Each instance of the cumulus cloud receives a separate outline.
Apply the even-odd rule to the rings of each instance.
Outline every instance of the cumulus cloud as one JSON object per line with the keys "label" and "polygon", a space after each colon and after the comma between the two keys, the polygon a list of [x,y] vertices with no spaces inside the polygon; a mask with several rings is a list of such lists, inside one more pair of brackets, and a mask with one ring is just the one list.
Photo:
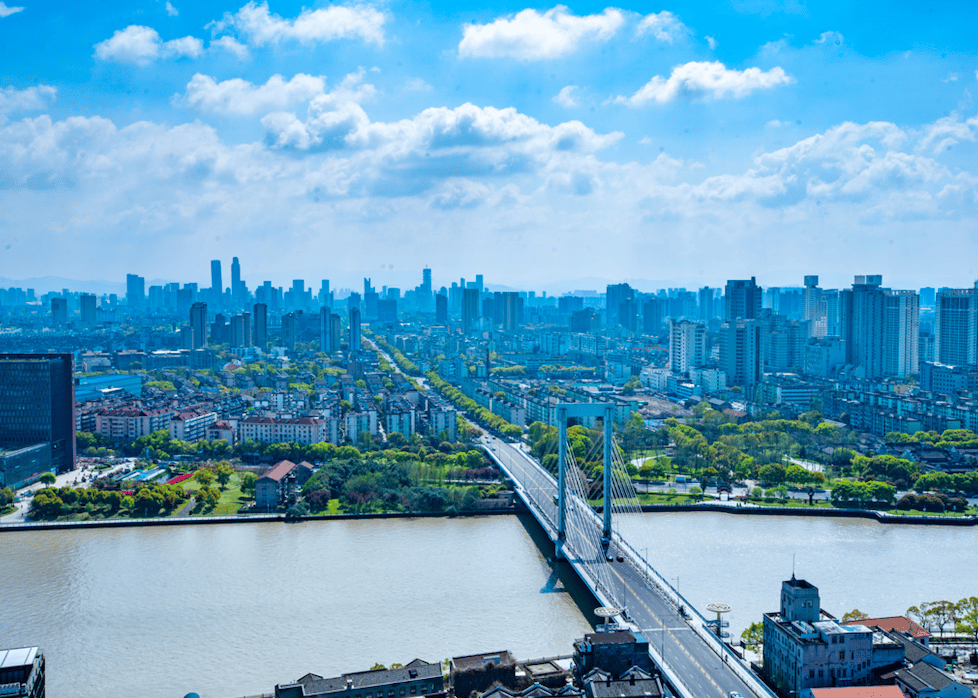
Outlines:
{"label": "cumulus cloud", "polygon": [[650,35],[659,41],[671,43],[678,38],[689,33],[688,28],[672,13],[668,11],[663,11],[659,13],[651,13],[642,18],[636,30],[636,36],[643,36]]}
{"label": "cumulus cloud", "polygon": [[505,57],[530,60],[542,60],[558,58],[573,53],[584,44],[606,41],[615,35],[625,22],[623,11],[608,7],[600,14],[578,16],[571,14],[566,6],[559,5],[541,14],[535,9],[526,9],[513,16],[500,18],[491,23],[483,25],[463,25],[463,37],[457,49],[461,57],[481,57],[490,58]]}
{"label": "cumulus cloud", "polygon": [[22,12],[25,8],[22,6],[8,6],[1,0],[0,1],[0,18],[4,18],[16,13]]}
{"label": "cumulus cloud", "polygon": [[0,125],[5,124],[7,114],[18,112],[33,111],[45,108],[55,100],[57,91],[55,87],[44,85],[39,85],[20,90],[13,87],[0,88]]}
{"label": "cumulus cloud", "polygon": [[223,19],[208,26],[218,34],[231,31],[235,32],[251,46],[260,46],[292,40],[305,44],[330,41],[347,38],[357,38],[381,47],[385,40],[384,31],[385,15],[370,5],[365,4],[349,6],[336,5],[314,10],[304,10],[294,19],[285,19],[270,12],[267,1],[258,4],[253,0],[233,14],[225,13]]}
{"label": "cumulus cloud", "polygon": [[232,37],[225,35],[211,41],[209,47],[220,49],[228,52],[243,60],[249,56],[249,51],[247,47]]}
{"label": "cumulus cloud", "polygon": [[95,45],[95,56],[102,60],[145,66],[158,58],[179,57],[198,58],[203,52],[203,41],[190,35],[163,43],[156,29],[138,25],[131,25],[122,30],[117,30],[110,38]]}
{"label": "cumulus cloud", "polygon": [[169,16],[174,17],[179,15],[179,11],[173,6],[169,0],[167,0],[165,4],[165,8]]}
{"label": "cumulus cloud", "polygon": [[432,86],[420,78],[415,78],[407,80],[404,89],[407,92],[429,92],[433,90]]}
{"label": "cumulus cloud", "polygon": [[728,69],[720,62],[691,62],[674,67],[669,78],[656,76],[630,97],[620,96],[613,101],[634,106],[641,106],[650,103],[665,103],[683,97],[700,97],[718,99],[730,98],[739,99],[747,96],[754,91],[792,84],[795,80],[779,67],[766,71],[753,67],[742,71]]}
{"label": "cumulus cloud", "polygon": [[566,108],[572,108],[579,107],[580,103],[575,95],[579,88],[573,85],[568,85],[561,89],[559,93],[552,98],[552,101],[557,104]]}
{"label": "cumulus cloud", "polygon": [[272,75],[264,85],[257,85],[239,78],[218,82],[213,77],[196,73],[188,84],[184,95],[177,100],[192,108],[206,112],[236,115],[248,115],[284,109],[295,103],[304,102],[324,93],[326,83],[325,78],[299,73],[286,82],[280,74]]}

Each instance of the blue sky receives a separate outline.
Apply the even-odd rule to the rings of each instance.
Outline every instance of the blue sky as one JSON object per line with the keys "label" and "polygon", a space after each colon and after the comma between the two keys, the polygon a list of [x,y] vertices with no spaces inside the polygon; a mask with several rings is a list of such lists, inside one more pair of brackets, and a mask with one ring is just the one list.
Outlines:
{"label": "blue sky", "polygon": [[481,273],[494,283],[526,288],[577,289],[585,280],[642,280],[638,286],[713,284],[753,275],[766,285],[800,284],[803,274],[819,273],[825,286],[845,286],[855,273],[882,273],[890,286],[970,286],[978,276],[978,45],[978,10],[973,3],[920,4],[745,0],[640,4],[395,3],[187,2],[176,0],[98,4],[3,0],[0,14],[0,276],[117,280],[132,271],[152,279],[207,280],[210,259],[239,256],[248,283],[326,278],[352,286],[365,274],[378,285],[414,286],[424,265],[434,268],[436,284]]}

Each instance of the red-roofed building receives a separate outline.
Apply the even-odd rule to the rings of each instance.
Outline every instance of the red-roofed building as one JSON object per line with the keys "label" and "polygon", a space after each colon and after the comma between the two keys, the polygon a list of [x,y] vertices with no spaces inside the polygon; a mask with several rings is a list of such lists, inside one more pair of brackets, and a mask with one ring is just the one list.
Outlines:
{"label": "red-roofed building", "polygon": [[860,625],[877,628],[888,631],[895,631],[907,636],[923,646],[928,647],[930,642],[931,634],[921,626],[910,619],[902,616],[897,616],[893,617],[870,618],[852,621],[846,625]]}
{"label": "red-roofed building", "polygon": [[224,420],[219,420],[208,426],[206,438],[210,441],[225,440],[229,447],[233,447],[235,443],[235,429],[230,423]]}
{"label": "red-roofed building", "polygon": [[805,689],[801,694],[800,698],[904,698],[902,691],[894,685],[886,686],[867,686]]}
{"label": "red-roofed building", "polygon": [[312,465],[304,461],[298,464],[283,460],[275,465],[259,477],[256,484],[256,506],[261,509],[271,510],[278,507],[287,502],[309,478],[312,474]]}

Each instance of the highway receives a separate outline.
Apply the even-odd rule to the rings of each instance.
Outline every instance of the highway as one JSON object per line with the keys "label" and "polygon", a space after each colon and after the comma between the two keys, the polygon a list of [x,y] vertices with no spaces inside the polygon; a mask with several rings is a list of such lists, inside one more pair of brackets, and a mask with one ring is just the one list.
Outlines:
{"label": "highway", "polygon": [[[675,687],[680,694],[694,698],[727,698],[738,693],[746,697],[757,695],[770,696],[769,692],[754,692],[722,657],[695,632],[690,623],[703,623],[696,615],[688,623],[680,614],[674,604],[654,589],[646,580],[646,573],[632,551],[615,538],[608,552],[615,558],[621,553],[626,562],[605,562],[610,569],[616,597],[622,599],[619,589],[623,588],[626,607],[631,621],[649,641],[652,654],[663,657],[667,666],[683,685]],[[556,530],[557,508],[554,501],[557,491],[556,481],[534,459],[514,445],[488,434],[481,437],[488,450],[519,485],[543,517],[543,524],[553,539]],[[595,533],[578,530],[571,522],[581,518],[568,516],[567,557],[580,562],[585,558],[605,560],[605,553],[594,546]],[[593,515],[594,526],[600,530],[600,521]],[[731,655],[729,661],[738,662]]]}

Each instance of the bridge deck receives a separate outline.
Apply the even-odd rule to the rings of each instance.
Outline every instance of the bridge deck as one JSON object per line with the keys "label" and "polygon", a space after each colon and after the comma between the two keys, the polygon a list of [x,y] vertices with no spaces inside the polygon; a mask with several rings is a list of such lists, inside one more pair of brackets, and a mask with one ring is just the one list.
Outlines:
{"label": "bridge deck", "polygon": [[[706,627],[706,621],[616,532],[609,551],[614,556],[621,554],[627,562],[607,562],[615,588],[622,588],[632,627],[641,631],[650,644],[650,654],[676,692],[685,698],[727,698],[738,693],[745,697],[776,698],[774,694],[756,678],[743,661],[726,649]],[[553,502],[557,492],[557,482],[537,461],[515,446],[487,434],[482,438],[487,451],[514,482],[519,495],[552,540],[556,540],[557,507]],[[583,563],[584,557],[605,559],[605,551],[594,549],[593,536],[572,527],[568,530],[564,548],[565,557],[602,604],[617,605],[599,580],[593,578]],[[687,620],[677,610],[684,605],[691,617]],[[592,522],[600,531],[601,521],[594,513]]]}

